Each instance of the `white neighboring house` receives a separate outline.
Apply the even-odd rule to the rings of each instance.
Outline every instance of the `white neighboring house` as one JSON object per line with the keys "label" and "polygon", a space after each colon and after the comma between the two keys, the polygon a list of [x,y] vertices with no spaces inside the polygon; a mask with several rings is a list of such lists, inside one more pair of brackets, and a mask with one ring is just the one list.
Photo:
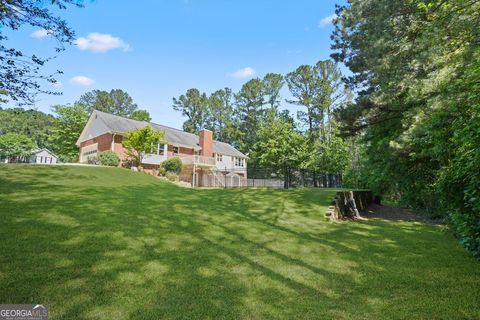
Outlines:
{"label": "white neighboring house", "polygon": [[38,149],[34,150],[34,151],[28,162],[30,163],[43,164],[56,164],[58,160],[58,157],[53,153],[47,149],[45,148],[41,148],[43,149]]}

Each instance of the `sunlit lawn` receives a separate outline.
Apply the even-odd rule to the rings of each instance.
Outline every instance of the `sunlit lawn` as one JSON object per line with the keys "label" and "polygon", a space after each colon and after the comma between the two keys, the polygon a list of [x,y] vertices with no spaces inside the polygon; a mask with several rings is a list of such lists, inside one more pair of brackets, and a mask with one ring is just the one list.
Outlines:
{"label": "sunlit lawn", "polygon": [[404,221],[327,222],[324,215],[334,190],[316,189],[281,190],[261,189],[212,189],[206,190],[182,188],[147,175],[114,168],[23,166],[0,165],[0,303],[48,303],[51,319],[164,319],[173,318],[196,319],[242,318],[249,319],[290,318],[317,319],[385,319],[480,318],[480,263],[466,253],[443,226]]}

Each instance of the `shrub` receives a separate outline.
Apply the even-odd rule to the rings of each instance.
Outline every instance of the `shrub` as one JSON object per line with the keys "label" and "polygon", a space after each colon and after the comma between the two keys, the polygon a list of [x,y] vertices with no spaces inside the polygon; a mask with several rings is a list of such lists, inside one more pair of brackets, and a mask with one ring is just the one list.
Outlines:
{"label": "shrub", "polygon": [[110,150],[109,150],[101,153],[100,154],[98,157],[98,158],[101,162],[102,165],[109,166],[118,166],[120,161],[120,160],[117,154],[114,152]]}
{"label": "shrub", "polygon": [[173,157],[171,158],[166,160],[161,163],[161,167],[164,168],[167,173],[169,172],[174,173],[178,175],[181,172],[182,168],[182,162],[180,158],[178,157]]}
{"label": "shrub", "polygon": [[19,134],[10,132],[0,136],[0,157],[9,159],[14,162],[18,161],[18,157],[28,157],[32,154],[32,150],[36,147],[35,146],[34,142],[28,137],[22,134]]}
{"label": "shrub", "polygon": [[164,169],[161,165],[158,169],[158,175],[161,176],[165,176],[166,174],[166,172],[165,167]]}
{"label": "shrub", "polygon": [[167,172],[165,176],[168,180],[173,182],[177,180],[178,175],[176,173],[172,172]]}

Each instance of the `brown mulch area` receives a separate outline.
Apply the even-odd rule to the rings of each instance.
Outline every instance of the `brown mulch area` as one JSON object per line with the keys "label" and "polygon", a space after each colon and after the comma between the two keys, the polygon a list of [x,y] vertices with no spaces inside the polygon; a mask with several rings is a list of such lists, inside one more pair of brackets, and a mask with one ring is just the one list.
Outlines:
{"label": "brown mulch area", "polygon": [[436,219],[431,219],[422,215],[415,213],[412,209],[406,208],[397,207],[388,205],[381,205],[373,204],[367,209],[359,212],[362,218],[371,219],[378,218],[388,220],[393,220],[420,221],[424,222],[437,224],[443,222]]}

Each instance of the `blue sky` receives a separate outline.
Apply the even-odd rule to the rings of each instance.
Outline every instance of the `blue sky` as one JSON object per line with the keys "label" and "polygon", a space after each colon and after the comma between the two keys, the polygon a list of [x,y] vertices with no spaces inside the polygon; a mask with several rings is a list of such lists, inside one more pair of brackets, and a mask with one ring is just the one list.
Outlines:
{"label": "blue sky", "polygon": [[[171,106],[172,98],[177,97],[193,86],[208,93],[224,87],[238,90],[244,82],[253,77],[261,77],[269,72],[286,73],[303,64],[312,64],[321,59],[329,59],[332,27],[329,21],[339,0],[299,0],[295,1],[253,0],[220,1],[208,0],[168,0],[128,1],[99,0],[87,3],[84,8],[70,8],[59,13],[76,32],[77,42],[49,63],[44,70],[63,70],[64,74],[59,76],[61,96],[39,95],[36,108],[49,113],[52,104],[74,103],[83,92],[95,89],[108,90],[117,87],[128,92],[140,108],[147,109],[155,122],[180,128],[184,120]],[[48,56],[53,54],[54,41],[35,29],[26,28],[8,34],[10,44],[27,52]],[[284,102],[284,107],[294,112],[295,108]]]}

